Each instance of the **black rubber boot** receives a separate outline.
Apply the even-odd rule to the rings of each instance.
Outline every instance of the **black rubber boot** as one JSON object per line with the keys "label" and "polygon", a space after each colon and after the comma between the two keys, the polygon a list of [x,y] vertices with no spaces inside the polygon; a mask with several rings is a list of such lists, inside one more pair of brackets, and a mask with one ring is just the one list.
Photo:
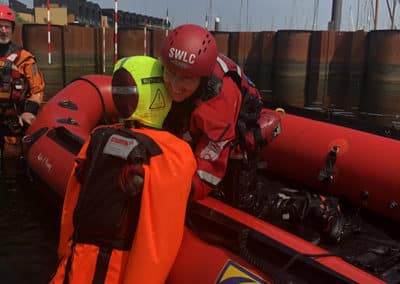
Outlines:
{"label": "black rubber boot", "polygon": [[323,236],[323,238],[331,242],[337,243],[341,240],[344,233],[345,222],[339,206],[338,199],[334,197],[327,197],[287,188],[281,188],[280,191],[272,194],[268,197],[267,214],[271,217],[295,224],[300,222],[309,225]]}
{"label": "black rubber boot", "polygon": [[345,221],[339,205],[338,199],[334,197],[327,197],[320,195],[312,194],[310,200],[307,217],[305,221],[315,227],[324,237],[328,241],[334,243],[340,242],[342,238],[344,233]]}
{"label": "black rubber boot", "polygon": [[268,198],[268,202],[267,206],[269,215],[275,218],[278,218],[283,221],[287,221],[292,223],[296,222],[303,221],[307,213],[308,208],[309,200],[307,193],[287,188],[283,188],[278,192],[272,193]]}

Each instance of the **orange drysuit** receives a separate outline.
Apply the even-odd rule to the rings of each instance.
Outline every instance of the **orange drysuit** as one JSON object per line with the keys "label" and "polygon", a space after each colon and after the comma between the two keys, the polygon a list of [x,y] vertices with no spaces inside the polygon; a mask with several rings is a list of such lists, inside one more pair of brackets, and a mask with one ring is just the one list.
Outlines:
{"label": "orange drysuit", "polygon": [[29,86],[26,100],[37,103],[39,107],[43,100],[44,92],[44,85],[45,87],[43,76],[40,70],[37,65],[35,57],[31,53],[26,50],[22,49],[21,54],[19,58],[16,63],[16,65],[18,68],[19,72],[25,76]]}
{"label": "orange drysuit", "polygon": [[[11,102],[21,105],[19,112],[21,113],[26,111],[36,114],[43,100],[44,88],[44,83],[43,76],[36,63],[35,57],[28,51],[13,44],[10,44],[8,51],[4,56],[0,57],[0,67],[2,82],[0,93],[0,102]],[[29,104],[21,104],[25,102]]]}
{"label": "orange drysuit", "polygon": [[3,142],[4,135],[7,142],[13,144],[17,144],[20,139],[16,137],[22,135],[22,129],[18,122],[18,115],[25,112],[31,113],[36,115],[39,109],[43,99],[44,89],[44,83],[43,76],[38,67],[35,58],[31,53],[12,43],[7,46],[3,47],[4,53],[0,55],[0,139],[0,149]]}
{"label": "orange drysuit", "polygon": [[[132,133],[141,134],[151,138],[161,149],[162,153],[151,157],[148,164],[143,163],[144,178],[139,215],[135,234],[130,250],[113,249],[109,250],[96,244],[73,242],[74,229],[74,211],[77,207],[80,194],[84,189],[75,174],[76,164],[73,170],[67,187],[62,214],[59,250],[60,263],[56,273],[50,283],[64,283],[65,271],[69,270],[68,279],[70,283],[104,283],[108,284],[121,283],[164,283],[174,262],[182,240],[186,207],[191,185],[191,180],[196,168],[196,163],[190,146],[184,141],[165,131],[147,128],[131,128]],[[102,255],[107,255],[107,267],[101,278],[96,268],[103,259]],[[85,160],[90,141],[86,141],[77,159]],[[122,129],[122,125],[113,125],[115,129]],[[99,277],[103,280],[98,282]]]}

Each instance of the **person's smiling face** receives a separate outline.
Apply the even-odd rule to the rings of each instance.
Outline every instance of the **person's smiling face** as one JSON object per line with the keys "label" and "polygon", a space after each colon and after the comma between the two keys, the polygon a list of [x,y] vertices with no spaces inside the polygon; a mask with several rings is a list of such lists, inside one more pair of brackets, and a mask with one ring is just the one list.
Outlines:
{"label": "person's smiling face", "polygon": [[12,23],[8,21],[2,20],[0,20],[0,44],[8,44],[12,39],[13,32],[12,27]]}
{"label": "person's smiling face", "polygon": [[201,77],[187,77],[174,73],[166,68],[164,68],[163,78],[164,76],[164,82],[169,93],[172,98],[174,102],[181,102],[188,98],[196,91],[199,86],[201,81]]}

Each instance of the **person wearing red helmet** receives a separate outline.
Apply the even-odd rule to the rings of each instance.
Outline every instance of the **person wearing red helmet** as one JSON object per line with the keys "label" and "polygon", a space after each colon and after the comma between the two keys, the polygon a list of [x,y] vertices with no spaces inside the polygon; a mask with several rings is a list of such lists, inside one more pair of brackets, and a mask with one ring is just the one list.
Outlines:
{"label": "person wearing red helmet", "polygon": [[33,122],[43,100],[44,84],[43,76],[38,67],[34,56],[28,51],[18,46],[12,42],[15,25],[15,13],[8,6],[0,5],[0,102],[0,153],[4,146],[4,139],[9,143],[17,144],[22,134],[22,126],[29,125]]}
{"label": "person wearing red helmet", "polygon": [[247,113],[254,112],[253,120],[257,120],[262,106],[261,98],[257,89],[252,85],[239,67],[228,58],[218,53],[217,45],[214,36],[208,31],[200,26],[188,24],[178,27],[172,31],[163,43],[161,53],[161,60],[164,66],[164,80],[168,91],[174,101],[172,110],[169,114],[165,123],[166,128],[183,137],[193,145],[198,164],[198,171],[194,178],[194,199],[200,199],[206,196],[216,186],[222,181],[226,171],[231,148],[231,144],[235,142],[237,121],[241,118],[242,102],[245,98],[249,101]]}
{"label": "person wearing red helmet", "polygon": [[192,181],[192,200],[199,200],[210,194],[255,215],[267,212],[270,216],[274,215],[283,221],[309,221],[314,224],[334,241],[340,240],[343,232],[343,221],[336,198],[329,198],[286,189],[273,192],[266,186],[265,177],[259,174],[259,169],[263,164],[260,153],[262,147],[279,134],[281,115],[274,111],[263,108],[261,97],[255,86],[236,63],[218,52],[216,40],[210,32],[202,27],[190,23],[176,28],[164,39],[161,48],[161,60],[164,66],[164,82],[173,100],[172,107],[164,123],[164,128],[187,141],[191,144],[197,161],[197,169]]}

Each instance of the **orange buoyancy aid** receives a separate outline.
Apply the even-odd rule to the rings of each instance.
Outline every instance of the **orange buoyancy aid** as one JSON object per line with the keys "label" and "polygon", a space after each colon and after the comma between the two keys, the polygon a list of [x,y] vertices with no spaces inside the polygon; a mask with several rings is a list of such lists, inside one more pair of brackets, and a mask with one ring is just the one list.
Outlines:
{"label": "orange buoyancy aid", "polygon": [[[196,163],[190,145],[167,132],[148,128],[133,128],[129,130],[134,134],[145,136],[154,141],[162,153],[150,157],[148,163],[143,163],[144,176],[140,205],[140,210],[133,240],[128,249],[121,247],[107,247],[102,240],[91,244],[89,239],[82,241],[74,241],[74,233],[78,230],[74,226],[76,222],[74,212],[79,205],[85,186],[81,184],[75,174],[76,164],[70,177],[66,192],[62,214],[59,253],[60,263],[56,272],[50,283],[65,283],[66,276],[69,283],[104,283],[108,284],[121,283],[164,283],[172,266],[180,246],[183,234],[186,207],[191,185],[191,180],[196,168]],[[83,161],[88,158],[87,154],[90,150],[93,135],[98,129],[111,128],[115,130],[120,130],[124,127],[118,124],[111,127],[100,127],[93,132],[91,140],[86,142],[77,158]],[[108,196],[104,200],[113,200],[113,196]],[[110,186],[104,183],[103,188]]]}
{"label": "orange buoyancy aid", "polygon": [[22,49],[19,59],[16,64],[20,73],[25,77],[28,84],[27,92],[26,97],[26,101],[30,102],[34,102],[40,106],[43,101],[44,91],[45,85],[43,75],[38,66],[35,57],[31,53],[24,49]]}
{"label": "orange buoyancy aid", "polygon": [[21,54],[21,49],[15,49],[10,53],[5,56],[0,58],[0,77],[1,81],[0,88],[0,102],[8,102],[10,101],[15,102],[19,102],[23,96],[25,89],[25,84],[24,79],[22,75],[19,71],[16,62],[18,61]]}
{"label": "orange buoyancy aid", "polygon": [[[9,51],[5,56],[0,58],[0,103],[4,104],[5,103],[11,104],[20,103],[24,100],[34,102],[39,106],[42,103],[44,90],[44,83],[43,76],[36,63],[34,56],[29,52],[13,44],[11,44]],[[21,112],[25,111],[23,106],[21,106]]]}

